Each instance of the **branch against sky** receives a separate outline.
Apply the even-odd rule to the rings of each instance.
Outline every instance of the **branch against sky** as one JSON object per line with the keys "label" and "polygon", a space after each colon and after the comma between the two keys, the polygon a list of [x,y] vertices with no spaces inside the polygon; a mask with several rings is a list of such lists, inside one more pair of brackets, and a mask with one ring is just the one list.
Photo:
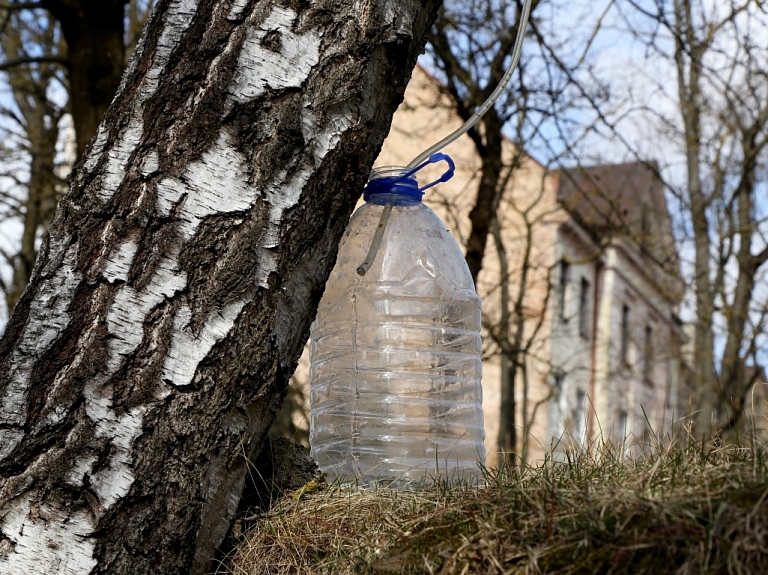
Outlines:
{"label": "branch against sky", "polygon": [[763,3],[742,0],[708,4],[689,0],[660,0],[654,3],[629,0],[623,6],[624,22],[638,44],[646,46],[644,65],[671,71],[669,91],[660,78],[655,90],[670,106],[656,115],[663,130],[661,143],[670,151],[665,157],[668,186],[682,210],[678,217],[683,232],[682,253],[689,257],[689,282],[696,325],[694,333],[694,407],[697,411],[697,433],[702,435],[730,426],[740,417],[750,384],[743,374],[746,363],[756,359],[748,350],[759,348],[758,341],[766,341],[765,333],[747,327],[762,325],[752,310],[761,309],[768,294],[761,293],[756,279],[763,274],[766,222],[758,217],[768,184],[764,167],[768,161],[768,75],[768,34]]}
{"label": "branch against sky", "polygon": [[57,202],[65,186],[64,180],[70,164],[61,152],[66,132],[65,112],[66,98],[63,93],[65,71],[59,65],[62,59],[63,42],[55,21],[49,18],[38,18],[26,12],[11,11],[1,14],[0,50],[7,63],[15,63],[3,69],[10,93],[9,101],[0,118],[0,130],[3,134],[4,145],[0,150],[1,173],[0,193],[16,202],[17,208],[0,212],[4,230],[9,234],[20,223],[21,229],[17,237],[10,237],[4,246],[5,264],[11,269],[10,278],[2,286],[9,315],[29,281],[36,258],[40,238],[45,232],[51,220]]}
{"label": "branch against sky", "polygon": [[[466,242],[467,262],[475,280],[480,275],[490,236],[507,237],[515,233],[503,227],[510,224],[518,231],[528,229],[530,233],[516,238],[514,260],[508,264],[506,250],[496,242],[496,255],[502,268],[508,268],[515,280],[503,281],[490,296],[502,311],[484,322],[496,350],[502,357],[502,404],[498,446],[507,453],[518,451],[517,411],[523,412],[522,428],[526,436],[528,408],[515,405],[515,387],[525,397],[528,362],[532,356],[531,348],[538,332],[521,312],[527,292],[542,274],[547,283],[551,274],[538,256],[518,247],[532,242],[545,215],[518,205],[508,197],[504,209],[515,214],[502,226],[496,218],[501,199],[530,153],[543,152],[537,158],[554,167],[576,160],[574,151],[590,128],[579,124],[585,115],[600,118],[611,128],[604,115],[605,85],[595,81],[589,68],[595,56],[596,43],[612,1],[601,4],[599,14],[593,15],[591,27],[573,34],[565,24],[565,16],[573,17],[574,7],[556,1],[542,0],[533,3],[528,33],[520,63],[507,90],[476,127],[468,132],[478,155],[480,167],[475,201],[470,216],[472,226]],[[480,106],[499,82],[509,62],[516,35],[521,3],[514,0],[477,1],[473,0],[455,0],[446,2],[432,31],[428,52],[432,67],[444,84],[444,91],[457,115],[465,121]],[[576,11],[594,11],[594,7],[583,6]],[[547,307],[537,301],[531,308]],[[541,311],[538,322],[544,322],[545,313]],[[552,22],[553,15],[562,20]]]}

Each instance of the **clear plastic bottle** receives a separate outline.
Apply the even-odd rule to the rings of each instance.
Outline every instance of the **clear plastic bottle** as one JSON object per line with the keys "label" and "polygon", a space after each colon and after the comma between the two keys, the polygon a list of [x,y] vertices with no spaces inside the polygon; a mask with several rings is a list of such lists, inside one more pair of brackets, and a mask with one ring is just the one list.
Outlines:
{"label": "clear plastic bottle", "polygon": [[[314,459],[330,481],[355,482],[359,485],[394,485],[459,479],[481,480],[485,456],[481,380],[480,302],[462,252],[438,216],[424,204],[414,176],[398,181],[408,171],[400,167],[374,170],[365,193],[366,204],[354,214],[340,244],[336,266],[332,272],[311,331],[310,364],[311,397],[310,442]],[[356,270],[365,257],[387,202],[393,205],[379,250],[368,273],[362,277]]]}

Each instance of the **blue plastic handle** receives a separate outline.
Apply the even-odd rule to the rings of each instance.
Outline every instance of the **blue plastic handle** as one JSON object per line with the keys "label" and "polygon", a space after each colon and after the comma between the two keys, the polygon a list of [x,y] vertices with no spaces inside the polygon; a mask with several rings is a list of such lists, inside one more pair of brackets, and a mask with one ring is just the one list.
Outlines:
{"label": "blue plastic handle", "polygon": [[440,183],[450,180],[455,175],[455,163],[447,154],[439,152],[432,155],[421,167],[426,165],[443,161],[447,162],[449,167],[440,178],[420,188],[421,192]]}
{"label": "blue plastic handle", "polygon": [[438,179],[420,188],[419,191],[421,192],[439,183],[445,182],[451,179],[455,173],[455,163],[446,153],[438,152],[429,157],[426,161],[411,170],[399,178],[397,179],[407,179],[423,168],[427,165],[444,161],[448,163],[448,170]]}

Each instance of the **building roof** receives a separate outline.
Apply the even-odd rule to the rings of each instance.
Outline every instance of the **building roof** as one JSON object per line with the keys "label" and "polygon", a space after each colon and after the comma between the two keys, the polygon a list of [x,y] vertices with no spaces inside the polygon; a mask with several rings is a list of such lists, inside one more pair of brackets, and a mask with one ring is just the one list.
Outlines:
{"label": "building roof", "polygon": [[609,164],[560,170],[558,200],[565,210],[598,241],[621,237],[629,239],[640,251],[643,256],[653,261],[674,281],[680,281],[679,263],[672,233],[672,222],[668,211],[662,182],[658,174],[658,165],[654,162],[632,162],[619,164]]}

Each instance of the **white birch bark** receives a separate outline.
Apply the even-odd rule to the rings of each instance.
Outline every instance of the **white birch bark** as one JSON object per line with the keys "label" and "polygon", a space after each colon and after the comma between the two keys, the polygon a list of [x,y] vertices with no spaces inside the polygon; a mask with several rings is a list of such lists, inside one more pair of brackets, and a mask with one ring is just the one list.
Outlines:
{"label": "white birch bark", "polygon": [[30,283],[0,343],[0,572],[5,574],[156,573],[204,573],[236,510],[245,476],[246,458],[256,454],[281,400],[334,258],[335,246],[389,124],[437,6],[438,1],[368,0],[362,2],[245,0],[161,0],[107,116],[72,181],[72,191],[62,202]]}

